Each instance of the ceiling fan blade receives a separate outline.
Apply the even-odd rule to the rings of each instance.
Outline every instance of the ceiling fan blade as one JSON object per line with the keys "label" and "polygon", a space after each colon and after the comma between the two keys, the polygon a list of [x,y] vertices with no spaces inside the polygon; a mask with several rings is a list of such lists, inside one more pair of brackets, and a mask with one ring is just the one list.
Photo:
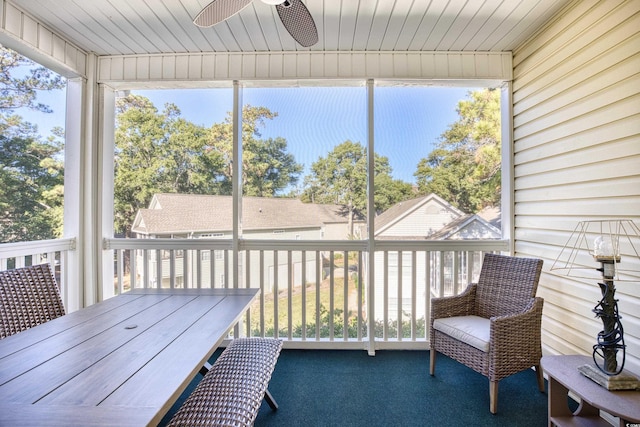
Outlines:
{"label": "ceiling fan blade", "polygon": [[292,37],[301,45],[305,47],[311,46],[318,42],[318,32],[314,21],[306,6],[299,0],[287,0],[276,6],[278,14],[285,27]]}
{"label": "ceiling fan blade", "polygon": [[194,20],[194,24],[200,27],[209,27],[223,21],[239,12],[252,2],[254,0],[214,0],[199,12],[199,13]]}

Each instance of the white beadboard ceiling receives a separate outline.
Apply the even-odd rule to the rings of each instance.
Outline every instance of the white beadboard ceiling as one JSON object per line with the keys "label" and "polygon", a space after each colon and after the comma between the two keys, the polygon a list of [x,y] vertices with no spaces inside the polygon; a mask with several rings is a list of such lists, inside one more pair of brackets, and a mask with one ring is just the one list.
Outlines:
{"label": "white beadboard ceiling", "polygon": [[120,55],[176,53],[227,52],[355,51],[512,51],[558,13],[570,0],[303,0],[318,26],[319,42],[310,48],[304,48],[296,44],[279,20],[275,7],[256,0],[238,14],[210,28],[198,28],[191,22],[199,11],[208,4],[209,0],[6,0],[84,50],[101,55]]}

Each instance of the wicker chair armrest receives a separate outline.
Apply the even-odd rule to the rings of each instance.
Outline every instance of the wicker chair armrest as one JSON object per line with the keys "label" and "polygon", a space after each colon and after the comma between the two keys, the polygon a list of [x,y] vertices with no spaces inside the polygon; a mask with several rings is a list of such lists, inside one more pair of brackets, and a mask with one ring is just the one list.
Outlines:
{"label": "wicker chair armrest", "polygon": [[473,314],[472,310],[474,306],[477,284],[473,283],[468,285],[464,292],[455,296],[435,298],[431,299],[431,323],[436,319],[457,316],[461,316]]}
{"label": "wicker chair armrest", "polygon": [[495,316],[490,319],[491,323],[490,329],[491,351],[503,355],[513,352],[521,353],[528,348],[532,351],[539,351],[540,347],[541,324],[542,312],[544,300],[539,297],[531,298],[531,300],[523,311],[518,313],[512,313],[500,316]]}
{"label": "wicker chair armrest", "polygon": [[435,330],[433,326],[434,320],[440,318],[444,318],[458,316],[470,315],[475,305],[475,299],[477,287],[477,284],[471,282],[461,294],[455,296],[435,298],[432,298],[431,303],[430,321],[429,325],[430,329],[430,335],[431,349],[435,351]]}

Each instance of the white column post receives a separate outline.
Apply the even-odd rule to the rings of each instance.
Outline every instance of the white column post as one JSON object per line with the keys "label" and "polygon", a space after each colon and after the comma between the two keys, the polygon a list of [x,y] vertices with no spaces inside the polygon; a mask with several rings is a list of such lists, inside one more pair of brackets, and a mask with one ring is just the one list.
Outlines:
{"label": "white column post", "polygon": [[66,103],[65,140],[64,215],[63,238],[76,238],[75,250],[68,252],[65,275],[67,285],[63,292],[66,312],[72,312],[84,307],[84,240],[83,236],[84,225],[83,221],[84,189],[85,180],[83,179],[86,172],[84,157],[83,131],[84,125],[84,117],[82,113],[84,104],[84,94],[86,90],[86,79],[78,77],[67,80]]}
{"label": "white column post", "polygon": [[98,89],[99,95],[98,136],[97,134],[98,144],[97,175],[101,179],[98,183],[98,199],[99,203],[96,216],[100,218],[99,223],[100,231],[97,235],[98,239],[95,243],[98,250],[98,264],[100,268],[97,276],[102,286],[98,289],[100,301],[111,297],[115,295],[114,276],[114,251],[104,249],[103,244],[104,238],[114,238],[114,164],[115,142],[115,104],[116,94],[112,87],[101,84]]}
{"label": "white column post", "polygon": [[[242,89],[238,81],[233,81],[233,110],[232,119],[233,125],[232,170],[232,178],[233,222],[232,227],[232,265],[233,287],[239,289],[240,267],[240,244],[239,240],[242,235],[242,144],[242,112],[243,108],[242,103]],[[239,337],[240,333],[242,320],[234,326],[234,337]],[[226,278],[227,283],[230,278]]]}
{"label": "white column post", "polygon": [[375,272],[374,268],[375,264],[375,235],[374,220],[375,216],[374,195],[375,190],[374,183],[374,158],[374,80],[370,78],[367,82],[367,158],[368,165],[367,172],[367,195],[368,199],[367,203],[368,259],[366,275],[367,275],[367,294],[368,344],[368,354],[372,356],[375,355]]}
{"label": "white column post", "polygon": [[513,167],[514,163],[513,154],[513,103],[512,82],[505,82],[501,89],[501,156],[502,168],[501,183],[502,187],[501,208],[502,238],[509,241],[510,250],[510,254],[513,255],[515,251],[514,238],[515,229],[514,190],[514,176]]}
{"label": "white column post", "polygon": [[99,157],[98,143],[96,130],[97,126],[97,95],[96,72],[97,56],[88,54],[86,73],[87,77],[82,107],[79,113],[84,124],[82,132],[83,155],[81,160],[83,164],[83,172],[81,176],[83,183],[81,198],[81,215],[83,227],[79,238],[82,242],[84,256],[81,280],[84,288],[83,306],[89,306],[99,301],[98,280],[98,242],[100,218],[97,214],[97,200],[99,176],[99,170],[97,166]]}

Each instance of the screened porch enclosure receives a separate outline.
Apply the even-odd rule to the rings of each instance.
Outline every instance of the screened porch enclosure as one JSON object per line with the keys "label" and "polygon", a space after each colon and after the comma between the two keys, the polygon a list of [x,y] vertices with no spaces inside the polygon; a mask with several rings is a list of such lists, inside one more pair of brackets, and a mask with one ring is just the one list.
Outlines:
{"label": "screened porch enclosure", "polygon": [[[335,0],[307,3],[320,23],[321,41],[316,48],[302,49],[280,34],[271,9],[256,1],[227,25],[204,32],[192,28],[190,12],[201,6],[190,0],[173,1],[169,14],[179,18],[171,29],[140,0],[107,2],[114,15],[98,9],[95,2],[60,1],[74,7],[53,7],[49,1],[1,0],[0,42],[68,77],[65,137],[65,226],[62,240],[0,245],[0,268],[43,260],[55,261],[68,310],[74,311],[110,297],[132,283],[143,286],[162,276],[166,286],[193,285],[197,278],[207,276],[206,251],[219,250],[226,267],[215,264],[214,284],[229,284],[232,277],[269,290],[277,284],[285,302],[252,312],[242,329],[258,318],[258,330],[268,332],[268,319],[278,312],[276,332],[282,336],[294,335],[293,304],[287,293],[307,292],[310,301],[316,280],[309,281],[310,287],[298,287],[295,279],[304,264],[311,279],[316,253],[356,252],[367,266],[367,255],[377,260],[373,269],[357,268],[364,284],[376,283],[383,290],[380,298],[370,286],[362,295],[362,310],[354,304],[364,326],[363,339],[377,337],[369,317],[381,300],[389,322],[408,313],[417,326],[423,301],[434,280],[453,276],[453,293],[465,286],[460,271],[469,269],[471,256],[459,258],[458,265],[433,264],[439,257],[448,261],[448,253],[502,252],[545,260],[537,295],[545,299],[542,326],[542,342],[544,354],[590,354],[601,325],[591,311],[600,294],[596,283],[556,276],[548,271],[578,221],[616,217],[640,221],[640,128],[639,40],[640,4],[632,0],[593,1],[453,2],[389,2],[384,8],[366,9],[370,3]],[[204,248],[193,242],[115,242],[113,224],[113,169],[115,106],[117,96],[128,90],[168,88],[230,88],[264,82],[308,86],[356,81],[365,83],[367,145],[375,132],[375,91],[368,90],[379,82],[432,82],[436,84],[502,86],[503,147],[507,153],[503,162],[503,241],[496,247],[418,247],[378,240],[371,229],[363,246],[352,247],[353,242],[284,248],[276,242],[242,242],[238,235]],[[618,289],[620,313],[624,320],[628,370],[640,374],[639,286],[623,283]],[[318,304],[306,310],[300,333],[316,344],[312,323]],[[137,27],[109,19],[130,9],[111,6],[135,4]],[[401,348],[413,346],[411,339],[383,338],[372,347],[356,340],[356,348],[370,348],[387,343]],[[266,260],[277,250],[279,267],[260,274],[261,250]],[[118,258],[139,259],[134,280]],[[384,270],[384,258],[402,260],[403,271]],[[176,251],[189,251],[186,276]],[[245,273],[248,265],[257,268],[256,279]],[[279,279],[294,276],[292,287]],[[344,343],[334,327],[334,342]],[[334,291],[334,312],[341,304]],[[307,263],[297,263],[308,250]],[[234,89],[232,97],[240,98],[242,91]],[[237,279],[232,286],[246,286]]]}

